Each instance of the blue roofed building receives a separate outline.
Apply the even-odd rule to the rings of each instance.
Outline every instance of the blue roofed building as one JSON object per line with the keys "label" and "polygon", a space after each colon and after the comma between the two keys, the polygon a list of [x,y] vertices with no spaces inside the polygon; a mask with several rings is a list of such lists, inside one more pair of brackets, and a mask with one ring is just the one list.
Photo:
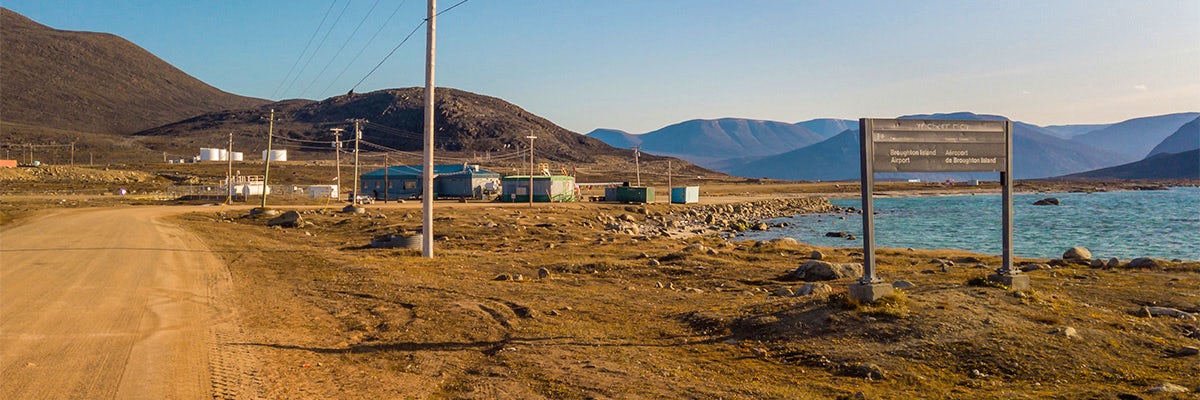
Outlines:
{"label": "blue roofed building", "polygon": [[[479,168],[478,165],[434,165],[434,198],[459,198],[490,199],[501,193],[501,174]],[[391,166],[360,175],[360,194],[372,195],[378,200],[390,200],[416,198],[421,196],[423,187],[423,166]]]}

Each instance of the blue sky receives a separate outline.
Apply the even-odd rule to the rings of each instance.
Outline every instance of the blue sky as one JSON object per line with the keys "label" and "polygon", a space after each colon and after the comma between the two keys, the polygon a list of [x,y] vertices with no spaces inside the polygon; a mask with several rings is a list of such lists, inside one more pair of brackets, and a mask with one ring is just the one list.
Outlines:
{"label": "blue sky", "polygon": [[[1128,118],[1200,110],[1200,0],[982,1],[873,1],[471,0],[438,18],[438,84],[502,98],[581,134],[602,127],[642,133],[688,119],[738,117],[794,122],[816,118],[893,117],[906,114],[964,111],[1002,115],[1040,125],[1119,122]],[[229,92],[274,100],[300,97],[318,100],[347,92],[424,18],[425,0],[133,1],[2,0],[0,4],[55,29],[109,32],[122,36],[199,79]],[[424,85],[424,28],[357,88],[357,92]],[[459,0],[441,0],[438,8],[446,9]],[[301,71],[297,79],[283,79],[289,70]],[[376,30],[381,34],[364,48]]]}

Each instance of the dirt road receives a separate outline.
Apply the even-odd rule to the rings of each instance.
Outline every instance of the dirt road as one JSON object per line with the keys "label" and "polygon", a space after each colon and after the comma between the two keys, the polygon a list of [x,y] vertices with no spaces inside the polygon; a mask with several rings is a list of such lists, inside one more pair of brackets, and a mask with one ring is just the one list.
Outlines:
{"label": "dirt road", "polygon": [[160,220],[162,216],[187,211],[178,207],[58,210],[0,232],[0,377],[0,399],[114,398],[179,399],[212,398],[216,371],[210,371],[217,348],[215,327],[227,325],[227,314],[214,300],[228,276],[224,266],[194,234]]}

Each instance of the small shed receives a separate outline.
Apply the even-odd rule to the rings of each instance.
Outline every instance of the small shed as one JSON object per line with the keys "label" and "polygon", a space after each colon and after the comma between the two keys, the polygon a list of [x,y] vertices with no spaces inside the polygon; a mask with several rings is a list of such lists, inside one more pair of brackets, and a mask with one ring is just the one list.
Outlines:
{"label": "small shed", "polygon": [[671,203],[682,204],[698,203],[699,191],[699,186],[687,186],[685,187],[677,187],[671,188],[671,197],[670,199]]}
{"label": "small shed", "polygon": [[[532,177],[534,202],[572,202],[578,200],[578,190],[573,176],[557,175],[542,175]],[[507,176],[502,179],[502,190],[501,201],[508,202],[530,202],[529,192],[530,175],[518,176]]]}
{"label": "small shed", "polygon": [[[443,197],[485,199],[500,194],[500,174],[482,169],[476,165],[452,165],[434,165],[434,198]],[[360,176],[360,194],[373,195],[378,200],[393,200],[419,197],[423,189],[423,165],[414,166],[393,166],[369,172]]]}

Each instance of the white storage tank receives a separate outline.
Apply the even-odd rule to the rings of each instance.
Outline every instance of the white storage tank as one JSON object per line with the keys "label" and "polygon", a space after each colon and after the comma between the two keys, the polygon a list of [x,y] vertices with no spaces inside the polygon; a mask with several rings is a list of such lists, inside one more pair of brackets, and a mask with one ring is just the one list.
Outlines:
{"label": "white storage tank", "polygon": [[244,156],[243,152],[230,152],[230,157],[232,161],[242,161],[244,160]]}
{"label": "white storage tank", "polygon": [[217,161],[222,160],[221,155],[222,149],[214,148],[200,148],[200,152],[199,161]]}
{"label": "white storage tank", "polygon": [[[287,149],[282,149],[280,150],[270,150],[270,161],[287,161]],[[268,160],[268,153],[264,150],[262,153],[263,160]]]}
{"label": "white storage tank", "polygon": [[226,149],[221,149],[219,150],[220,154],[220,160],[223,161],[228,161],[229,159],[229,151]]}

